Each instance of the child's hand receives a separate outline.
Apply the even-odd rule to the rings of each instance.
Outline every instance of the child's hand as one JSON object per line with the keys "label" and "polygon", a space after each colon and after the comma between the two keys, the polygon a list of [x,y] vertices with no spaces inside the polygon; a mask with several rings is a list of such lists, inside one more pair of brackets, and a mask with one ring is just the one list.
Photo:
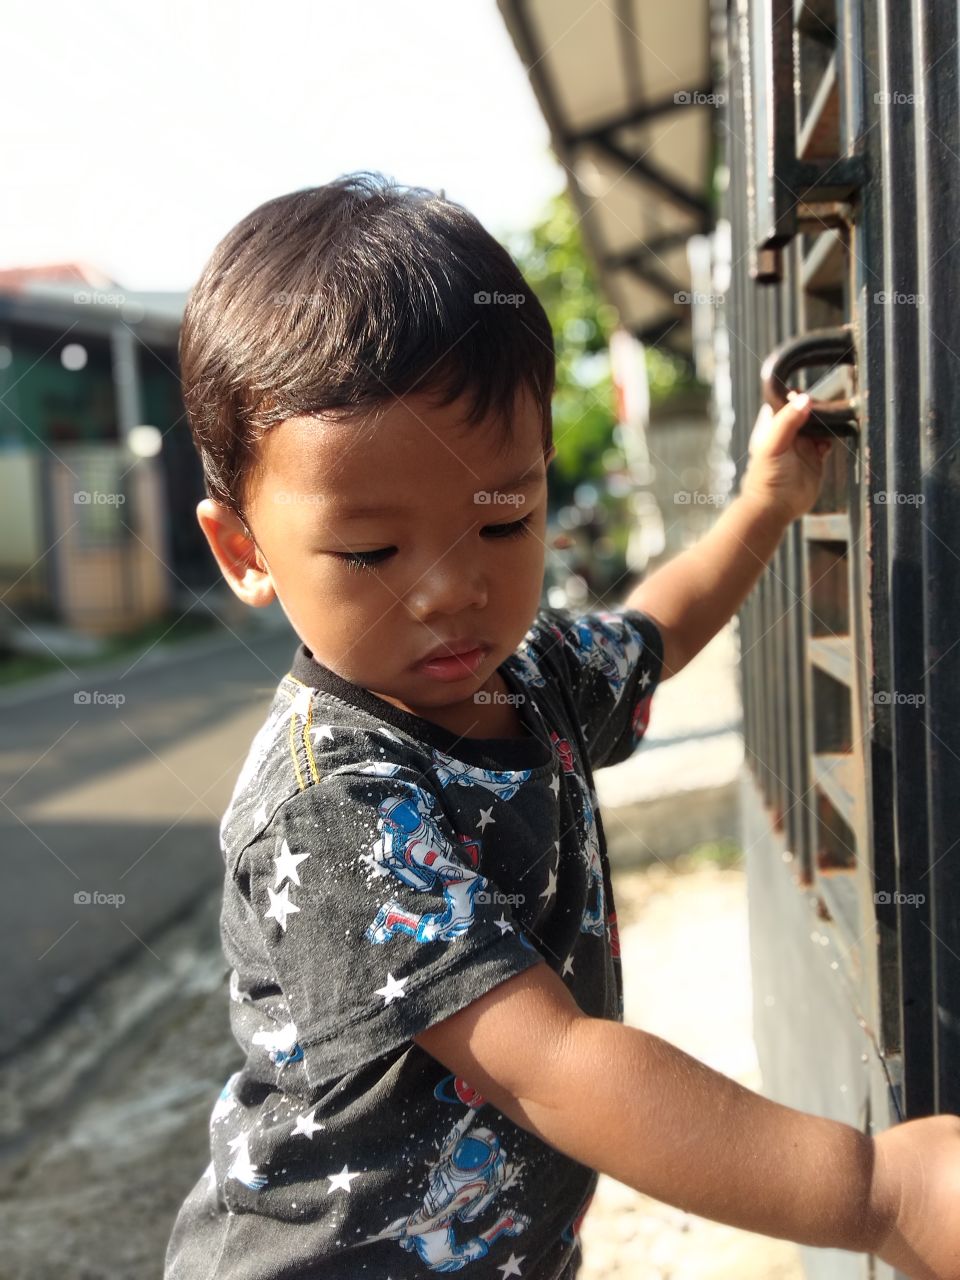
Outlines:
{"label": "child's hand", "polygon": [[748,445],[750,460],[740,485],[740,492],[758,501],[765,507],[780,512],[788,523],[810,511],[817,499],[822,483],[824,458],[832,446],[832,441],[797,435],[809,416],[809,398],[790,391],[788,403],[775,414],[767,403],[760,409]]}
{"label": "child's hand", "polygon": [[874,1140],[877,1157],[874,1179],[880,1194],[892,1207],[892,1226],[875,1255],[914,1280],[960,1280],[960,1116],[945,1114],[904,1122],[878,1134]]}

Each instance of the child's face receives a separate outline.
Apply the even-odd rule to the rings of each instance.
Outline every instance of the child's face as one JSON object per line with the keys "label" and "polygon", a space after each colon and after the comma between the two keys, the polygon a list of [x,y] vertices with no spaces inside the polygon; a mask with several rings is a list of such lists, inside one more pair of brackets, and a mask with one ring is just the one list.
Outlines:
{"label": "child's face", "polygon": [[[462,427],[463,404],[434,408],[426,394],[416,392],[377,411],[370,425],[295,417],[270,430],[259,445],[262,468],[246,511],[255,546],[232,514],[207,499],[197,509],[201,524],[231,586],[248,604],[269,605],[275,593],[297,634],[317,659],[344,678],[411,712],[461,732],[480,721],[473,695],[484,687],[497,688],[495,670],[517,648],[539,609],[544,572],[548,456],[544,457],[538,408],[526,391],[519,397],[510,441],[498,452],[498,435],[485,423]],[[415,665],[438,645],[463,639],[487,646],[478,666],[456,665],[456,679],[443,682]],[[391,510],[357,512],[359,504]],[[372,561],[372,567],[349,563],[355,557]]]}

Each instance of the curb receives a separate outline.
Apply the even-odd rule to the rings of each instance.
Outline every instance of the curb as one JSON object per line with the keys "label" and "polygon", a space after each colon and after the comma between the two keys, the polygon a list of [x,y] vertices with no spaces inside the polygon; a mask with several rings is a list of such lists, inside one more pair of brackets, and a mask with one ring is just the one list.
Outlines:
{"label": "curb", "polygon": [[[0,688],[0,708],[10,707],[72,689],[87,680],[108,682],[122,678],[124,671],[135,661],[138,670],[147,670],[170,663],[179,658],[188,659],[207,656],[236,645],[238,636],[225,628],[208,635],[166,644],[158,643],[138,660],[133,652],[106,660],[102,665],[86,667],[75,675],[68,671],[51,673],[29,678],[8,688]],[[291,653],[295,643],[295,634],[292,629],[271,625],[254,628],[242,640],[282,634],[285,629],[290,629]]]}

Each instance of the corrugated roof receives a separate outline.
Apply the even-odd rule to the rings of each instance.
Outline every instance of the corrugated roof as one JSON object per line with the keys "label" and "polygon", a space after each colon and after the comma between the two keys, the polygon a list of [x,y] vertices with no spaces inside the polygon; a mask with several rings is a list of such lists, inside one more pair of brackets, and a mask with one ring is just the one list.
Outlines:
{"label": "corrugated roof", "polygon": [[713,221],[708,199],[717,103],[712,74],[710,0],[593,0],[497,0],[499,8],[529,77],[552,137],[553,149],[566,171],[569,191],[580,216],[585,245],[598,270],[606,294],[619,309],[623,325],[643,341],[661,343],[687,355],[691,350],[691,305],[676,296],[692,293],[685,241],[692,235],[708,231]]}

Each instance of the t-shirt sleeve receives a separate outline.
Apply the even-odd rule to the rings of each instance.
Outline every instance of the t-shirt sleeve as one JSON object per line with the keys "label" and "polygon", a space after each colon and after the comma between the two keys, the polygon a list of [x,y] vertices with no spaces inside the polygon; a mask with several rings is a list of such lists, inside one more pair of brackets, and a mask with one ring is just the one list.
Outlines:
{"label": "t-shirt sleeve", "polygon": [[563,653],[564,667],[587,747],[591,768],[620,763],[633,753],[646,733],[653,694],[661,678],[663,658],[663,638],[657,623],[645,613],[632,609],[578,613],[572,610],[551,608],[540,615]]}
{"label": "t-shirt sleeve", "polygon": [[239,868],[291,1018],[286,1037],[302,1049],[307,1077],[312,1086],[349,1071],[404,1044],[425,1028],[453,1014],[506,979],[545,959],[523,930],[497,886],[482,874],[478,843],[454,828],[437,785],[411,768],[386,762],[338,768],[284,803],[260,838],[244,852]]}

